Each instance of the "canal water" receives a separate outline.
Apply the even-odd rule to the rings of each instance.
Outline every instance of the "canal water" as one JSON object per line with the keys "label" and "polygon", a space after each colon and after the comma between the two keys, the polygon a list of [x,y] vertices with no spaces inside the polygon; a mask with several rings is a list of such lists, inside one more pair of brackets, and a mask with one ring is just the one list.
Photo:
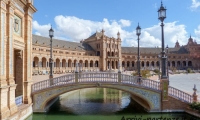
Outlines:
{"label": "canal water", "polygon": [[118,90],[105,88],[87,88],[69,92],[61,95],[56,103],[51,107],[49,112],[44,114],[35,114],[35,113],[26,119],[27,120],[164,120],[164,118],[167,120],[199,120],[200,118],[196,118],[192,116],[185,113],[147,113],[144,108],[137,103],[133,100],[131,98],[129,93]]}

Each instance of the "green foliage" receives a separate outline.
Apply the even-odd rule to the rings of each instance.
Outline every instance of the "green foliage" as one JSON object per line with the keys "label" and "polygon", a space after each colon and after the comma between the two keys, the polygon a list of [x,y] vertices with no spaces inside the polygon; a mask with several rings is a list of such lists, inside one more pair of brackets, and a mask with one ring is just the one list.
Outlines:
{"label": "green foliage", "polygon": [[190,108],[194,110],[198,110],[200,113],[200,103],[196,102],[194,102],[190,104]]}
{"label": "green foliage", "polygon": [[154,71],[157,75],[158,74],[161,72],[157,69],[154,69]]}
{"label": "green foliage", "polygon": [[171,70],[173,70],[171,71],[175,73],[176,72],[176,68],[174,66]]}
{"label": "green foliage", "polygon": [[191,73],[192,72],[191,68],[187,68],[187,73]]}
{"label": "green foliage", "polygon": [[[150,73],[150,71],[148,70],[141,70],[141,75],[143,78],[147,78],[151,76]],[[132,73],[133,76],[137,76],[138,74],[138,72],[136,72]]]}

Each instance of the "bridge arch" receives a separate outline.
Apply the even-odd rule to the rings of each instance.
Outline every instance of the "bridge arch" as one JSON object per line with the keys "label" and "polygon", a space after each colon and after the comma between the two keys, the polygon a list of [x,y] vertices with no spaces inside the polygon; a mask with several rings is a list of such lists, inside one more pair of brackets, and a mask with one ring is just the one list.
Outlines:
{"label": "bridge arch", "polygon": [[[51,100],[55,98],[64,93],[75,90],[85,88],[91,88],[98,87],[107,88],[111,88],[120,90],[125,91],[131,94],[134,100],[135,100],[145,108],[149,111],[160,111],[161,109],[161,92],[159,89],[159,83],[155,81],[145,80],[140,86],[137,82],[137,78],[138,79],[136,76],[132,76],[120,74],[121,81],[118,77],[119,73],[98,73],[100,74],[94,73],[86,73],[78,74],[78,72],[76,77],[76,74],[66,75],[58,78],[54,78],[53,81],[48,80],[37,83],[32,86],[33,107],[34,112],[46,112],[47,108],[47,103]],[[43,89],[36,87],[38,86],[43,86]],[[79,79],[74,79],[77,78]],[[144,102],[139,102],[142,101]]]}

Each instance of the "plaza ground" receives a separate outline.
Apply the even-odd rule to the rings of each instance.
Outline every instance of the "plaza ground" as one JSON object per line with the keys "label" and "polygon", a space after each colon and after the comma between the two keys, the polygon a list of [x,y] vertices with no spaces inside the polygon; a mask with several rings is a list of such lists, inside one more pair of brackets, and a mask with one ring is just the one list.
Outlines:
{"label": "plaza ground", "polygon": [[[170,74],[169,77],[169,85],[173,87],[183,91],[192,95],[193,93],[194,84],[195,84],[197,89],[198,99],[200,102],[200,73],[193,73],[189,74]],[[32,76],[33,82],[33,83],[38,82],[44,80],[46,80],[50,77],[47,75],[35,75],[37,76]],[[156,80],[154,81],[159,81],[158,76],[154,75],[155,76],[152,76],[148,79]],[[57,77],[62,76],[67,74],[54,74],[54,78]],[[129,75],[133,72],[131,71],[125,71],[127,72],[122,72],[122,74],[127,74]],[[69,74],[73,74],[71,73],[66,73]]]}

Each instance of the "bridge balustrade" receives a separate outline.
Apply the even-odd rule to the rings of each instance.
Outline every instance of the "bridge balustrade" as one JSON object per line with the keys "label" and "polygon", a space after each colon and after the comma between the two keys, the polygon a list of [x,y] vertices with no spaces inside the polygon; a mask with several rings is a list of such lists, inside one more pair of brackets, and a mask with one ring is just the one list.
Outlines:
{"label": "bridge balustrade", "polygon": [[189,94],[177,89],[173,87],[169,86],[168,89],[168,93],[169,95],[178,99],[184,102],[190,103],[194,102],[191,100],[193,100],[192,95]]}
{"label": "bridge balustrade", "polygon": [[55,86],[62,85],[66,84],[75,83],[75,75],[73,74],[69,74],[67,75],[55,78],[42,81],[35,83],[32,85],[32,92],[34,92],[44,89],[49,88]]}
{"label": "bridge balustrade", "polygon": [[93,72],[95,73],[79,73],[78,82],[118,82],[118,74],[116,73],[108,73],[100,72],[102,73],[97,73]]}

